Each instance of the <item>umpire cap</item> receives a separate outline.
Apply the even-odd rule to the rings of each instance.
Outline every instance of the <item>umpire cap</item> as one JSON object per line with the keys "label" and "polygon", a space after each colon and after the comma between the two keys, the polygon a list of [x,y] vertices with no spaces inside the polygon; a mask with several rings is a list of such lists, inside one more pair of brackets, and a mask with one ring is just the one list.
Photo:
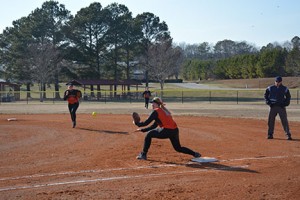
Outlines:
{"label": "umpire cap", "polygon": [[275,79],[276,82],[282,82],[282,77],[281,76],[277,76]]}

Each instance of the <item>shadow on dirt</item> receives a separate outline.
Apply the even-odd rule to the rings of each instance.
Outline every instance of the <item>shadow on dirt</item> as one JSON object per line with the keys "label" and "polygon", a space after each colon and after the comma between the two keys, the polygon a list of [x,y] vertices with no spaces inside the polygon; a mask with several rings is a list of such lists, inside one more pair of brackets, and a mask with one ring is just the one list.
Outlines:
{"label": "shadow on dirt", "polygon": [[299,142],[300,140],[300,139],[296,139],[294,138],[291,140],[289,140],[281,138],[274,138],[271,140],[286,140],[288,142],[297,142],[295,141]]}
{"label": "shadow on dirt", "polygon": [[260,173],[254,170],[249,169],[245,168],[248,166],[231,166],[225,165],[215,162],[213,163],[198,163],[186,164],[187,167],[195,168],[199,168],[203,169],[212,170],[231,171],[241,172],[256,173]]}
{"label": "shadow on dirt", "polygon": [[87,131],[95,132],[99,133],[114,134],[128,134],[128,132],[113,131],[109,130],[98,130],[86,128],[77,128],[79,129]]}
{"label": "shadow on dirt", "polygon": [[[185,163],[168,162],[164,162],[162,163],[168,164],[181,166],[185,166],[187,167],[200,169],[207,170],[232,171],[237,172],[256,173],[260,173],[254,170],[248,169],[246,168],[249,166],[230,166],[222,164],[221,164],[218,162],[203,163],[199,163],[195,162],[196,163],[191,163],[183,164]],[[148,159],[148,161],[156,162],[160,162],[162,161],[152,160]]]}

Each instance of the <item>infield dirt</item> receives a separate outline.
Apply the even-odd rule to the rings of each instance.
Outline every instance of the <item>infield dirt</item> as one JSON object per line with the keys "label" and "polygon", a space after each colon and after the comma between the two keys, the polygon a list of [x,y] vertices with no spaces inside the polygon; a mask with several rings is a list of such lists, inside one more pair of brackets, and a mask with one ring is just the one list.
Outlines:
{"label": "infield dirt", "polygon": [[[134,159],[142,148],[145,133],[135,132],[136,127],[132,124],[131,111],[139,112],[143,121],[151,111],[142,108],[142,104],[126,105],[111,105],[107,107],[103,105],[83,105],[79,106],[77,127],[73,128],[65,105],[46,106],[36,105],[15,106],[1,105],[0,126],[0,199],[296,199],[300,197],[300,139],[299,135],[300,125],[298,104],[291,107],[288,113],[291,118],[290,125],[294,140],[290,141],[286,140],[280,122],[277,121],[273,140],[266,140],[267,121],[266,123],[267,108],[259,106],[242,106],[233,108],[220,105],[199,105],[193,109],[189,106],[184,107],[174,104],[169,106],[180,129],[180,135],[181,145],[198,151],[204,156],[215,157],[221,161],[216,163],[196,163],[190,162],[191,156],[179,153],[173,150],[169,140],[162,140],[154,139],[150,148],[147,162]],[[91,115],[92,111],[98,112],[96,118]],[[18,121],[6,121],[13,116]]]}

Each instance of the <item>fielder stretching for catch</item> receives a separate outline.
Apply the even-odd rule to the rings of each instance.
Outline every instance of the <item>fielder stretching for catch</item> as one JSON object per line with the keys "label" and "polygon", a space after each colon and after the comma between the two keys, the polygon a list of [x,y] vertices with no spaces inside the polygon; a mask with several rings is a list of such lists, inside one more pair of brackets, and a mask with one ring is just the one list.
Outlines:
{"label": "fielder stretching for catch", "polygon": [[74,88],[73,84],[68,84],[68,88],[64,93],[64,100],[67,100],[68,102],[68,108],[70,113],[73,126],[74,129],[76,125],[76,112],[79,106],[79,100],[82,96],[82,94],[80,90],[74,89]]}
{"label": "fielder stretching for catch", "polygon": [[[152,138],[165,139],[170,139],[171,142],[174,149],[178,152],[191,155],[195,157],[201,157],[200,153],[194,151],[186,147],[182,147],[180,143],[179,136],[179,130],[176,123],[173,119],[170,112],[164,105],[160,98],[154,97],[152,101],[151,100],[153,110],[149,117],[144,122],[134,121],[135,125],[139,127],[145,126],[149,125],[152,121],[155,121],[151,126],[143,129],[137,129],[137,131],[145,132],[149,131],[145,137],[143,151],[136,158],[139,159],[147,160],[147,154],[150,147]],[[159,128],[156,127],[159,126]]]}

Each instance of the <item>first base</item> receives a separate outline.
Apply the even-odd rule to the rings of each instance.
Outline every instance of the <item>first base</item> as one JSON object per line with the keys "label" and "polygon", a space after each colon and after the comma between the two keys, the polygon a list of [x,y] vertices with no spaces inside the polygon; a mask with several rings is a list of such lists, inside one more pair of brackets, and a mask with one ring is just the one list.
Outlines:
{"label": "first base", "polygon": [[14,118],[9,118],[6,120],[11,121],[16,121],[18,119]]}
{"label": "first base", "polygon": [[200,158],[195,158],[191,159],[191,161],[196,162],[203,163],[214,162],[218,162],[218,159],[211,157],[198,157]]}

